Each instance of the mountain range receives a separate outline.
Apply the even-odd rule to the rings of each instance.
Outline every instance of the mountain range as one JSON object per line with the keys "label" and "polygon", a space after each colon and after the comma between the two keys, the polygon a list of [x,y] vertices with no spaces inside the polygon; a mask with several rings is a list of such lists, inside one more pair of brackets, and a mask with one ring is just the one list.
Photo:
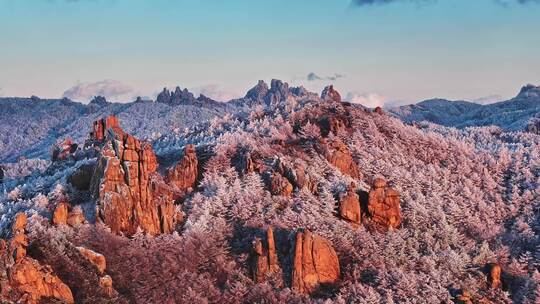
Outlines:
{"label": "mountain range", "polygon": [[440,119],[450,126],[471,107],[491,109],[475,128],[455,127],[396,118],[396,110],[371,109],[344,101],[332,85],[318,95],[274,79],[269,85],[261,81],[242,98],[223,103],[179,89],[161,92],[155,102],[140,100],[126,104],[110,103],[98,96],[88,106],[68,100],[2,99],[2,166],[0,170],[0,299],[7,303],[457,303],[537,303],[540,298],[540,190],[540,137],[532,132],[506,132],[506,126],[480,126],[490,119],[504,122],[507,113],[524,121],[536,115],[530,110],[524,115],[517,109],[538,99],[538,88],[528,85],[513,101],[486,106],[457,102],[428,102],[408,108],[438,115],[415,115],[419,121]]}
{"label": "mountain range", "polygon": [[540,87],[529,84],[521,88],[517,96],[509,100],[483,105],[466,101],[452,101],[444,99],[430,99],[416,104],[390,108],[387,110],[407,123],[415,122],[427,121],[446,126],[461,128],[475,126],[487,126],[492,125],[497,126],[507,131],[517,131],[526,130],[531,121],[540,111]]}

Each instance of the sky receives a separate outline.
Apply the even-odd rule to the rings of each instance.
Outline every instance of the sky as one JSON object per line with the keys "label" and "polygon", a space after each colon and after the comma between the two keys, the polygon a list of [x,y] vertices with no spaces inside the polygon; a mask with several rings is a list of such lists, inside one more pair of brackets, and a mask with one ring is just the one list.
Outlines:
{"label": "sky", "polygon": [[115,101],[128,101],[139,95],[152,98],[164,87],[178,86],[222,100],[241,96],[260,79],[268,81],[275,78],[319,92],[325,85],[333,83],[346,99],[370,105],[413,103],[433,97],[473,100],[484,103],[511,98],[527,83],[540,85],[540,2],[532,0],[227,0],[0,0],[0,96],[38,96],[44,98],[69,97],[86,103],[93,95],[104,95]]}

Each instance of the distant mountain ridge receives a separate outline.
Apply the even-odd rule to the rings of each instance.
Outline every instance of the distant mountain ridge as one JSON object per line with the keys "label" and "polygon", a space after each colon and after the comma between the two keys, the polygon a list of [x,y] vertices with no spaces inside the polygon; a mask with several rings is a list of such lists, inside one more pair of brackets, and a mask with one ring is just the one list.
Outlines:
{"label": "distant mountain ridge", "polygon": [[390,108],[387,110],[407,123],[425,121],[429,121],[438,124],[460,128],[475,126],[480,126],[495,125],[507,131],[515,131],[526,130],[529,124],[536,114],[540,112],[540,87],[529,84],[521,88],[517,96],[509,100],[483,105],[466,101],[453,101],[442,99],[433,99],[420,102],[416,104]]}
{"label": "distant mountain ridge", "polygon": [[87,105],[67,99],[41,99],[37,97],[25,98],[0,98],[0,162],[14,162],[22,156],[28,158],[47,158],[50,147],[59,139],[69,137],[76,141],[82,141],[90,130],[90,123],[100,117],[114,114],[122,118],[125,123],[126,129],[142,138],[158,137],[162,133],[177,128],[181,128],[228,113],[235,107],[206,98],[192,102],[181,103],[175,104],[149,101],[140,99],[130,103],[118,103],[108,102],[104,97],[98,96]]}
{"label": "distant mountain ridge", "polygon": [[125,129],[131,134],[145,140],[152,140],[173,131],[198,124],[227,114],[245,111],[255,106],[276,106],[288,100],[321,100],[320,95],[308,91],[303,87],[291,87],[281,80],[273,79],[269,85],[261,80],[242,97],[226,102],[220,102],[203,95],[196,97],[188,89],[177,87],[172,92],[166,88],[158,95],[155,101],[139,99],[129,103],[108,102],[104,96],[97,96],[86,105],[66,98],[58,99],[43,99],[33,96],[29,98],[9,97],[0,98],[0,162],[14,162],[22,158],[39,158],[48,159],[51,146],[60,139],[70,138],[77,142],[82,142],[90,129],[91,123],[99,118],[116,114],[122,121]]}

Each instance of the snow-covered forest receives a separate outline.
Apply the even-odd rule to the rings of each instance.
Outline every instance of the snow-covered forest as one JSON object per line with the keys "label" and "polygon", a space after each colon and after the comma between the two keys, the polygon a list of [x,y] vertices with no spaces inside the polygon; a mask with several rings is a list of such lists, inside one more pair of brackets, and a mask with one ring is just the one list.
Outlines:
{"label": "snow-covered forest", "polygon": [[[93,157],[73,159],[54,163],[32,160],[8,168],[0,207],[2,235],[7,238],[14,215],[23,210],[30,218],[28,237],[39,251],[40,261],[50,265],[71,288],[79,303],[452,303],[465,289],[475,300],[496,303],[538,303],[540,299],[540,136],[522,132],[507,132],[492,126],[457,129],[424,122],[410,126],[386,114],[371,112],[358,105],[289,97],[276,104],[254,106],[248,111],[236,114],[219,115],[200,124],[158,127],[159,119],[149,123],[140,116],[119,115],[120,123],[128,132],[136,125],[148,135],[152,129],[160,130],[151,143],[162,165],[178,161],[186,144],[194,144],[203,161],[204,169],[194,190],[178,204],[184,215],[183,224],[173,233],[153,237],[141,232],[131,237],[117,235],[95,218],[95,203],[87,191],[79,191],[67,180],[79,167],[97,162]],[[264,236],[267,227],[273,227],[285,282],[289,281],[294,234],[299,228],[307,229],[330,240],[339,258],[341,278],[335,287],[310,297],[270,281],[256,284],[252,279],[249,266],[253,239]],[[377,176],[386,179],[399,193],[403,222],[399,230],[372,229],[370,225],[354,225],[340,218],[338,213],[339,197],[352,183],[359,192],[368,192]],[[297,189],[290,196],[274,195],[267,189],[263,173],[239,171],[234,158],[244,150],[255,156],[268,166],[302,167],[314,187]],[[329,133],[325,140],[345,143],[360,171],[359,178],[344,174],[322,155],[315,145],[325,132],[316,120],[328,115],[346,116],[350,124]],[[74,246],[84,246],[104,255],[117,293],[113,299],[102,298],[95,290],[97,283],[72,254]],[[76,228],[50,225],[51,213],[62,196],[83,210],[88,223]],[[491,263],[502,265],[503,288],[489,288],[486,267]],[[81,136],[75,138],[82,148]]]}

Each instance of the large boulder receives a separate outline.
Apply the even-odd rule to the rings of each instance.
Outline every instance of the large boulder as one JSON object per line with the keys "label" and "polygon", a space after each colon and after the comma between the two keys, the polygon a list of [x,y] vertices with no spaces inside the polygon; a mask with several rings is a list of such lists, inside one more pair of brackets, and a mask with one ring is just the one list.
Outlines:
{"label": "large boulder", "polygon": [[310,294],[318,290],[320,287],[337,283],[340,277],[340,269],[338,257],[330,242],[324,238],[313,234],[308,229],[303,232],[298,232],[296,236],[294,256],[294,260],[292,278],[292,288],[301,293]]}
{"label": "large boulder", "polygon": [[258,238],[253,242],[252,265],[252,270],[253,280],[258,283],[264,282],[269,278],[279,279],[279,276],[281,272],[281,268],[279,267],[275,244],[275,242],[272,228],[268,228],[266,242]]}
{"label": "large boulder", "polygon": [[104,256],[103,255],[93,251],[84,247],[76,247],[80,254],[84,256],[87,260],[97,268],[101,275],[105,272],[106,266],[106,260]]}
{"label": "large boulder", "polygon": [[293,186],[289,181],[289,180],[277,172],[268,173],[267,182],[269,190],[272,195],[286,196],[290,196],[292,194],[293,190]]}
{"label": "large boulder", "polygon": [[345,193],[341,194],[339,198],[339,213],[342,218],[349,221],[357,224],[361,223],[361,215],[360,200],[359,196],[356,192],[353,183]]}
{"label": "large boulder", "polygon": [[331,139],[320,139],[315,148],[315,149],[327,159],[327,161],[333,165],[337,168],[344,174],[346,174],[354,178],[360,178],[360,173],[359,169],[352,156],[352,154],[348,148],[339,138]]}
{"label": "large boulder", "polygon": [[56,207],[53,213],[52,222],[55,225],[66,225],[67,223],[69,211],[68,209],[69,207],[68,203],[64,202],[60,202]]}
{"label": "large boulder", "polygon": [[490,288],[495,289],[501,288],[502,284],[501,278],[502,270],[501,266],[498,264],[494,263],[488,265],[489,270],[488,281]]}
{"label": "large boulder", "polygon": [[81,206],[75,206],[69,211],[67,220],[67,224],[72,227],[76,227],[86,222],[86,220]]}
{"label": "large boulder", "polygon": [[378,178],[374,180],[372,188],[369,194],[368,211],[371,218],[374,222],[387,228],[392,229],[399,227],[402,220],[400,206],[400,196],[398,192],[388,186],[387,182],[384,179]]}
{"label": "large boulder", "polygon": [[99,285],[106,295],[110,297],[114,297],[117,293],[115,289],[113,287],[113,283],[112,279],[109,275],[105,275],[99,279]]}
{"label": "large boulder", "polygon": [[184,193],[195,187],[197,181],[198,173],[198,161],[195,146],[193,145],[187,145],[184,150],[184,154],[182,158],[178,164],[168,170],[166,179],[168,184],[174,188],[177,192]]}
{"label": "large boulder", "polygon": [[[51,267],[42,265],[37,261],[31,258],[26,255],[26,248],[28,244],[25,233],[25,229],[27,220],[25,213],[18,213],[12,226],[12,237],[7,248],[5,245],[0,246],[0,267],[4,271],[0,275],[0,286],[2,286],[0,295],[2,302],[13,303],[41,303],[41,300],[49,299],[53,298],[64,303],[74,303],[73,295],[69,287],[60,280],[52,271]],[[2,245],[6,242],[2,240]]]}
{"label": "large boulder", "polygon": [[[167,187],[164,180],[156,171],[158,166],[156,157],[150,144],[140,141],[134,137],[122,131],[118,133],[111,127],[101,148],[97,166],[91,182],[91,191],[98,204],[98,216],[113,232],[133,235],[139,229],[152,235],[172,232],[174,227],[171,223],[175,218],[175,208],[171,191],[165,191]],[[94,131],[91,135],[100,134]]]}

